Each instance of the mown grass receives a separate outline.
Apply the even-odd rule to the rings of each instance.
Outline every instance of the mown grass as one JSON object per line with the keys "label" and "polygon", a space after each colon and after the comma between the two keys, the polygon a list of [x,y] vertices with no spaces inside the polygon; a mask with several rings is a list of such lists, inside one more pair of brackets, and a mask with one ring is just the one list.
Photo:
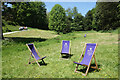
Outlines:
{"label": "mown grass", "polygon": [[[6,39],[2,41],[2,77],[5,78],[118,78],[118,34],[114,33],[102,33],[94,31],[80,31],[66,34],[62,34],[58,36],[55,32],[51,31],[37,30],[32,30],[32,29],[29,31],[23,31],[19,33],[9,34],[10,35],[5,35]],[[99,71],[91,69],[86,77],[79,73],[75,73],[74,71],[76,66],[77,65],[72,62],[75,61],[79,61],[80,56],[85,45],[85,43],[98,43],[98,46],[96,50],[95,55],[97,62],[98,65],[102,70]],[[28,49],[27,48],[26,43],[34,43],[41,56],[48,56],[44,59],[47,65],[43,65],[40,67],[35,63],[36,64],[31,64],[27,66],[24,65],[28,63],[28,61],[30,53]],[[61,44],[62,40],[70,40],[71,42],[71,54],[73,54],[70,59],[63,59],[59,58],[62,56],[60,55],[61,49]],[[79,66],[79,69],[85,69],[81,66]],[[87,34],[87,37],[85,38],[84,39],[84,34]],[[92,64],[94,65],[94,60],[93,58]]]}
{"label": "mown grass", "polygon": [[7,35],[4,36],[7,37],[14,37],[27,38],[41,38],[48,39],[53,38],[59,36],[55,34],[57,33],[56,32],[45,30],[47,31],[43,30],[33,29],[27,29],[29,30],[20,32]]}

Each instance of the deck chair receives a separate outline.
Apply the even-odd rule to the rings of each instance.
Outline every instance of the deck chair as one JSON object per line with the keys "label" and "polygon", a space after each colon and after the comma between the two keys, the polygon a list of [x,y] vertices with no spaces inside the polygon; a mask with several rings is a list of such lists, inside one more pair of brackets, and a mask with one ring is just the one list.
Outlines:
{"label": "deck chair", "polygon": [[68,54],[70,58],[70,41],[67,41],[63,40],[62,42],[62,46],[61,55],[66,54],[67,56]]}
{"label": "deck chair", "polygon": [[[29,64],[31,64],[35,62],[38,64],[39,67],[40,65],[38,62],[38,60],[43,60],[41,61],[45,64],[44,60],[42,59],[46,58],[46,56],[41,58],[40,55],[37,50],[33,43],[29,44],[26,44],[31,53],[30,52],[30,57],[28,63]],[[30,62],[31,56],[35,59],[34,61]]]}
{"label": "deck chair", "polygon": [[[77,71],[79,65],[86,66],[87,68],[86,72],[84,75],[82,72],[82,75],[86,76],[90,67],[94,69],[96,69],[100,70],[98,67],[97,63],[96,62],[95,56],[95,52],[97,45],[96,43],[87,43],[86,46],[85,46],[80,58],[79,62],[75,62],[73,63],[77,64],[75,71],[76,72],[81,73]],[[97,66],[93,67],[95,66],[90,66],[91,64],[92,58],[94,58],[95,64]],[[84,51],[85,51],[85,55],[83,55]],[[83,56],[83,58],[81,62],[80,61]],[[85,47],[86,48],[86,52],[85,49]]]}
{"label": "deck chair", "polygon": [[84,36],[85,39],[86,35],[86,33]]}

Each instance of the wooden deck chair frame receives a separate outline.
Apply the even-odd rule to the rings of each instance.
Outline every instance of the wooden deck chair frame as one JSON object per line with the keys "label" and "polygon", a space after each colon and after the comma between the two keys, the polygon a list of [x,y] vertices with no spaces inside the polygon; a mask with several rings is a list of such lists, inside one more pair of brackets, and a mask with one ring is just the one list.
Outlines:
{"label": "wooden deck chair frame", "polygon": [[[38,60],[42,60],[43,63],[45,63],[43,59],[41,58],[39,53],[37,49],[36,48],[33,43],[29,43],[32,44],[33,44],[34,47],[38,55],[41,59],[36,60],[36,59],[29,47],[27,43],[26,45],[28,48],[30,52],[30,56],[28,62],[28,64],[31,64],[36,62],[40,68],[40,63],[39,65]],[[31,56],[32,55],[35,60],[31,62],[30,63]]]}
{"label": "wooden deck chair frame", "polygon": [[[95,57],[95,52],[98,45],[96,43],[96,46],[92,56],[92,60],[91,58],[89,65],[83,65],[81,66],[86,66],[87,68],[86,72],[85,73],[85,74],[81,72],[78,72],[77,70],[79,65],[78,63],[75,69],[75,72],[80,73],[82,73],[82,75],[86,76],[89,70],[89,68],[97,69],[98,70],[102,70],[99,68],[98,67]],[[79,60],[79,64],[82,57],[84,57],[83,52],[84,54],[85,48],[86,50],[87,43],[85,43],[85,46]],[[94,66],[90,66],[91,64],[91,62],[94,57],[95,64],[95,68]]]}
{"label": "wooden deck chair frame", "polygon": [[[61,43],[61,51],[62,53],[62,47],[63,41],[70,41],[69,52],[70,53],[66,55],[69,55],[70,58],[71,52],[71,41],[69,40],[62,40]],[[61,53],[61,58],[62,56],[63,55],[65,55]]]}

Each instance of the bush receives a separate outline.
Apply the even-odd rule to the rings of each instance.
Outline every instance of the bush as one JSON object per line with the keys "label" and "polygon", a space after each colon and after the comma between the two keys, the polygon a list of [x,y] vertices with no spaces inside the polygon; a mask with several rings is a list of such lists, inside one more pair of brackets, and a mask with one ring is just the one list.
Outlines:
{"label": "bush", "polygon": [[8,21],[7,20],[8,25],[11,25],[16,26],[16,22]]}

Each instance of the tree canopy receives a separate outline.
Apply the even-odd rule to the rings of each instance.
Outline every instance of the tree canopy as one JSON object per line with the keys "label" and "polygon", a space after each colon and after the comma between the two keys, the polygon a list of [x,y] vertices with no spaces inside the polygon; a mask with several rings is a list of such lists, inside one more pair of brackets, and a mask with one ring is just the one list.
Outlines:
{"label": "tree canopy", "polygon": [[66,20],[65,22],[66,18],[65,11],[63,7],[61,5],[57,4],[52,8],[51,12],[50,10],[49,19],[49,29],[57,31],[58,33],[61,32],[66,32],[66,27],[67,29],[66,24]]}
{"label": "tree canopy", "polygon": [[77,30],[75,31],[83,30],[83,18],[84,18],[81,13],[78,13],[77,7],[75,7],[72,9],[68,8],[66,11],[67,21],[66,19],[67,23],[67,27],[68,25],[71,32],[71,29],[73,31]]}
{"label": "tree canopy", "polygon": [[118,17],[118,13],[119,11],[118,7],[117,7],[119,3],[117,2],[97,2],[96,4],[96,8],[95,17],[97,26],[97,30],[108,30],[115,29],[120,26],[117,24],[119,24],[118,20],[119,21]]}
{"label": "tree canopy", "polygon": [[84,30],[89,30],[93,29],[93,21],[95,10],[95,8],[93,8],[93,9],[88,11],[84,18]]}
{"label": "tree canopy", "polygon": [[8,20],[6,21],[11,21],[12,24],[13,22],[18,24],[22,26],[27,26],[37,28],[44,29],[48,29],[48,22],[46,12],[45,4],[42,2],[8,2],[8,4],[12,4],[12,7],[5,7],[7,6],[3,4],[3,10],[4,8],[3,15],[3,19]]}

